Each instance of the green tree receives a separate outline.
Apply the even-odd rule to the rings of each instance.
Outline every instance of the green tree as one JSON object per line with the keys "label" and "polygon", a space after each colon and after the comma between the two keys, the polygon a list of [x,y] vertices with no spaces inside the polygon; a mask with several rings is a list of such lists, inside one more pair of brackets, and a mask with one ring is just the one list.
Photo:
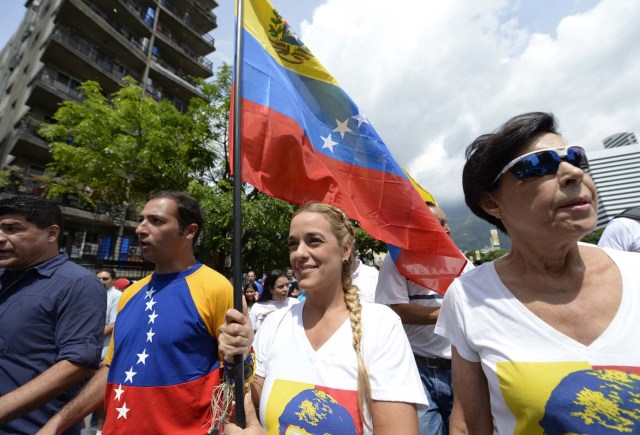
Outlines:
{"label": "green tree", "polygon": [[596,244],[596,246],[600,239],[605,228],[601,228],[585,236],[580,240],[585,243]]}
{"label": "green tree", "polygon": [[[242,218],[243,216],[241,242],[243,270],[251,269],[261,272],[284,267],[289,264],[287,243],[289,222],[295,206],[264,194],[248,186],[243,195]],[[221,271],[230,272],[225,266],[225,259],[232,254],[233,207],[232,181],[224,178],[215,185],[208,184],[192,183],[189,188],[190,193],[199,200],[207,218],[199,247],[199,252],[208,254],[207,261]]]}
{"label": "green tree", "polygon": [[210,146],[219,158],[216,162],[213,172],[209,174],[210,180],[216,180],[225,178],[230,179],[230,169],[228,148],[229,138],[230,107],[232,78],[232,67],[224,63],[218,70],[211,81],[202,84],[202,90],[206,97],[207,101],[203,101],[203,106],[193,112],[197,115],[196,116],[205,118],[207,124],[210,130]]}
{"label": "green tree", "polygon": [[38,133],[51,142],[52,162],[47,165],[48,175],[45,195],[52,197],[67,193],[79,195],[90,203],[125,204],[140,203],[150,192],[167,189],[185,190],[192,180],[201,179],[207,172],[216,158],[215,152],[207,146],[212,134],[204,116],[200,116],[204,103],[194,99],[186,113],[182,113],[167,101],[157,102],[145,94],[142,88],[128,77],[124,86],[108,98],[102,92],[98,82],[88,81],[79,86],[84,96],[82,102],[64,101],[54,116],[55,123],[43,124]]}
{"label": "green tree", "polygon": [[387,248],[385,243],[373,238],[366,232],[356,224],[355,228],[356,238],[356,248],[360,256],[370,261],[373,261],[373,253],[387,252]]}

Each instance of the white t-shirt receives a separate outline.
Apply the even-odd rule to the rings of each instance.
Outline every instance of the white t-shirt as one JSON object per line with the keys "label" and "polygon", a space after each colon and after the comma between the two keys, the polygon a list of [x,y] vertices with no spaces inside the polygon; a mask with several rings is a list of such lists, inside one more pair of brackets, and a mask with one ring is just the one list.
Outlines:
{"label": "white t-shirt", "polygon": [[288,307],[300,303],[297,299],[288,297],[284,300],[280,301],[270,300],[263,302],[257,302],[253,304],[249,312],[250,320],[251,320],[254,331],[258,330],[258,329],[266,317],[271,313],[277,310]]}
{"label": "white t-shirt", "polygon": [[[375,302],[386,305],[401,304],[416,304],[421,306],[439,308],[442,303],[442,295],[421,286],[405,278],[398,270],[391,256],[387,254],[382,263],[375,295]],[[450,345],[447,339],[434,333],[435,325],[403,324],[404,328],[413,352],[419,356],[451,359],[451,352]]]}
{"label": "white t-shirt", "polygon": [[374,303],[375,301],[375,295],[378,279],[379,272],[376,268],[366,265],[358,260],[359,265],[352,275],[352,284],[357,286],[359,297],[361,302]]}
{"label": "white t-shirt", "polygon": [[[280,425],[291,430],[296,426],[311,433],[325,433],[340,434],[368,432],[361,423],[358,414],[357,387],[357,357],[352,344],[352,331],[349,319],[315,352],[306,336],[302,321],[304,302],[287,310],[283,310],[269,316],[258,331],[254,343],[257,361],[256,374],[265,378],[260,401],[260,419],[268,433],[295,433],[279,429]],[[427,401],[411,350],[397,315],[386,306],[366,303],[362,305],[362,354],[369,376],[373,400],[405,402],[426,405]]]}
{"label": "white t-shirt", "polygon": [[605,250],[617,265],[622,276],[623,289],[621,305],[612,322],[597,340],[586,346],[557,331],[527,309],[504,285],[497,274],[493,263],[487,263],[455,280],[446,294],[436,328],[436,333],[446,336],[464,359],[474,362],[480,361],[489,386],[492,413],[499,434],[538,434],[583,433],[593,434],[626,433],[640,433],[639,403],[640,379],[640,255],[616,250]]}
{"label": "white t-shirt", "polygon": [[632,252],[636,252],[640,253],[640,221],[633,219],[623,217],[619,217],[612,220],[605,229],[598,243],[598,246]]}
{"label": "white t-shirt", "polygon": [[[107,290],[107,307],[105,321],[105,325],[115,322],[117,314],[117,309],[118,305],[122,292],[114,287],[113,286]],[[101,355],[101,359],[104,359],[106,356],[112,334],[104,338],[103,347]]]}

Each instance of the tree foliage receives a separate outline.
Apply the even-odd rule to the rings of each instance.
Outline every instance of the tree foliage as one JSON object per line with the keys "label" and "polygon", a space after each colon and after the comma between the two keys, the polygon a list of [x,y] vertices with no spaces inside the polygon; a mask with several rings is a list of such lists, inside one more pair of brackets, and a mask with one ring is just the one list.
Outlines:
{"label": "tree foliage", "polygon": [[126,79],[124,86],[108,98],[102,92],[98,82],[88,81],[79,86],[84,98],[82,102],[64,101],[53,117],[56,122],[43,125],[38,132],[51,142],[51,152],[53,160],[47,167],[48,173],[46,195],[52,197],[67,193],[79,195],[91,203],[100,202],[110,204],[139,204],[150,192],[168,189],[184,191],[192,180],[203,178],[218,156],[207,146],[212,136],[205,118],[201,117],[203,102],[195,100],[186,113],[182,113],[167,101],[157,102],[144,94],[144,90],[131,79]]}
{"label": "tree foliage", "polygon": [[[245,271],[250,269],[260,272],[267,272],[275,268],[282,268],[289,264],[287,242],[289,222],[295,206],[247,187],[242,196],[242,237],[241,243],[243,267]],[[207,218],[199,250],[210,254],[209,261],[219,270],[225,270],[225,258],[232,255],[233,201],[231,181],[225,179],[214,185],[192,183],[189,189],[190,193],[199,200]]]}
{"label": "tree foliage", "polygon": [[605,228],[601,228],[601,229],[596,230],[589,234],[585,236],[581,239],[582,242],[587,243],[593,244],[597,245],[603,233]]}

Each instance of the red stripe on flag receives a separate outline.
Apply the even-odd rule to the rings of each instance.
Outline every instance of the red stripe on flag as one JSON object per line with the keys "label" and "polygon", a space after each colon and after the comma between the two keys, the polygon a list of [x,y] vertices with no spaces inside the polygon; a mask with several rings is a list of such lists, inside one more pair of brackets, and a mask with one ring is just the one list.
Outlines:
{"label": "red stripe on flag", "polygon": [[[242,138],[242,179],[265,193],[295,204],[318,201],[332,204],[340,208],[374,238],[404,248],[397,263],[400,272],[408,278],[428,288],[444,293],[451,282],[464,268],[466,261],[451,239],[433,217],[415,189],[407,179],[396,175],[349,164],[329,157],[316,151],[296,121],[268,107],[243,99]],[[230,143],[230,155],[233,160],[233,143]]]}
{"label": "red stripe on flag", "polygon": [[[211,415],[210,406],[213,388],[220,384],[220,372],[217,368],[206,376],[193,381],[171,386],[149,387],[138,387],[108,383],[105,395],[105,402],[106,414],[103,434],[131,434],[135,433],[148,434],[206,434],[210,426],[210,419]],[[118,397],[117,388],[123,390]]]}

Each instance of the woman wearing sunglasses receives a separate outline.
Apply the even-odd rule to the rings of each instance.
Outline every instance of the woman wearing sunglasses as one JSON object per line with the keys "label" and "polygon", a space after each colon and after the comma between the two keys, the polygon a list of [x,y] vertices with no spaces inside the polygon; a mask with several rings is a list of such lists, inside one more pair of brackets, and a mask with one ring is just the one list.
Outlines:
{"label": "woman wearing sunglasses", "polygon": [[499,434],[640,433],[640,347],[637,340],[640,335],[640,255],[580,244],[579,240],[595,228],[597,213],[597,190],[587,171],[588,161],[583,148],[567,145],[557,132],[554,116],[544,113],[528,113],[511,119],[493,133],[480,136],[467,149],[467,161],[462,174],[466,203],[474,213],[509,235],[512,241],[512,252],[497,260],[483,265],[457,279],[447,291],[435,333],[448,337],[452,345],[452,367],[455,404],[451,419],[451,433],[492,434],[495,428]]}
{"label": "woman wearing sunglasses", "polygon": [[264,289],[257,302],[251,308],[249,312],[254,331],[256,331],[269,314],[279,309],[289,307],[300,302],[297,299],[288,297],[290,284],[288,278],[284,272],[276,269],[270,272],[265,279],[263,285]]}

